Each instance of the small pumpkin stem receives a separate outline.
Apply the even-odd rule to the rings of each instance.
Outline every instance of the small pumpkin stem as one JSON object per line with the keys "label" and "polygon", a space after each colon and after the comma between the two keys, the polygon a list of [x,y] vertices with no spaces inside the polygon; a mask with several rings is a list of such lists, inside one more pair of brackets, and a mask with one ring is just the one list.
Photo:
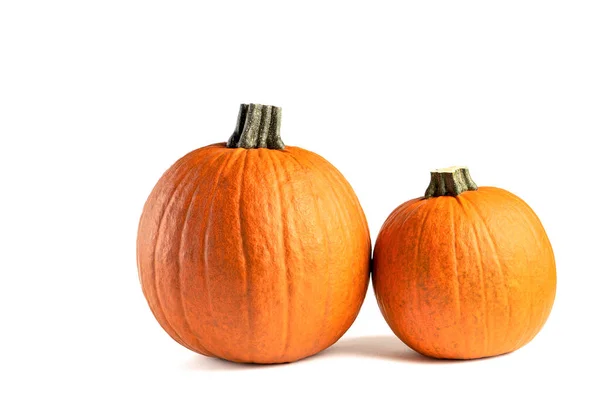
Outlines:
{"label": "small pumpkin stem", "polygon": [[239,148],[252,149],[263,148],[283,150],[285,146],[280,137],[281,108],[273,106],[254,104],[241,104],[235,131],[229,139],[227,143],[227,147],[232,148]]}
{"label": "small pumpkin stem", "polygon": [[442,196],[457,196],[466,191],[478,190],[477,186],[471,177],[468,168],[464,167],[450,167],[448,168],[438,169],[431,172],[431,181],[425,193],[424,197],[426,198]]}

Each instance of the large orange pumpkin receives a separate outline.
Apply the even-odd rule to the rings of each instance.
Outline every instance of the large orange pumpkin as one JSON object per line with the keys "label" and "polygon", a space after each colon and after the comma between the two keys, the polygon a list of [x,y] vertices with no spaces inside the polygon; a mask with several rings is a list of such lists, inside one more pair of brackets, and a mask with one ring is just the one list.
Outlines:
{"label": "large orange pumpkin", "polygon": [[408,201],[396,209],[383,225],[375,245],[373,265],[373,283],[379,307],[393,332],[409,346],[420,353],[437,358],[468,359],[498,355],[516,350],[533,339],[547,319],[554,301],[556,286],[555,262],[550,242],[537,216],[525,202],[510,192],[494,187],[476,187],[466,168],[453,167],[432,172],[431,183],[424,197]]}
{"label": "large orange pumpkin", "polygon": [[280,108],[250,104],[241,107],[236,130],[228,143],[215,144],[195,150],[178,160],[161,178],[147,200],[140,220],[137,244],[138,270],[144,295],[158,322],[171,337],[185,347],[202,354],[238,362],[265,363],[291,362],[314,354],[335,343],[354,321],[364,299],[368,283],[371,243],[366,219],[355,193],[339,171],[317,154],[297,147],[284,146],[279,136]]}

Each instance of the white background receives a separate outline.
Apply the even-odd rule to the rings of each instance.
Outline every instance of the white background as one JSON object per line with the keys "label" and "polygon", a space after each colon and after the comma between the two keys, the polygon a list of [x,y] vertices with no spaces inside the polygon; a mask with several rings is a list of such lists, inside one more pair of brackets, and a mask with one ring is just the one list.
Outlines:
{"label": "white background", "polygon": [[[0,398],[122,399],[277,398],[462,398],[540,398],[550,395],[599,398],[598,375],[599,188],[597,136],[600,132],[600,3],[592,1],[297,2],[233,1],[15,1],[0,2]],[[558,271],[558,291],[553,312],[540,334],[530,344],[511,355],[471,362],[439,362],[418,356],[394,337],[379,313],[371,288],[356,323],[338,343],[321,354],[292,365],[258,367],[233,364],[196,355],[172,341],[153,319],[138,285],[135,256],[136,229],[143,203],[158,178],[176,159],[195,148],[228,139],[242,101],[283,106],[282,133],[285,143],[318,152],[339,168],[353,186],[367,214],[373,241],[387,215],[400,203],[423,194],[432,168],[468,164],[478,185],[504,187],[526,200],[540,217],[554,246]]]}

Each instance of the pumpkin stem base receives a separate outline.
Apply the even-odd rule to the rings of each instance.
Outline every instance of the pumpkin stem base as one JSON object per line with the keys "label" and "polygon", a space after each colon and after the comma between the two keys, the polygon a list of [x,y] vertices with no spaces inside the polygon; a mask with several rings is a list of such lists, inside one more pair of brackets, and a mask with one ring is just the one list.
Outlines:
{"label": "pumpkin stem base", "polygon": [[468,168],[464,167],[450,167],[431,171],[431,181],[425,193],[424,197],[426,198],[444,196],[457,196],[466,191],[478,190],[477,186],[471,177]]}
{"label": "pumpkin stem base", "polygon": [[237,148],[254,149],[263,148],[283,150],[285,146],[280,137],[281,108],[272,106],[257,104],[241,104],[235,131],[229,139],[227,143],[227,147],[232,148]]}

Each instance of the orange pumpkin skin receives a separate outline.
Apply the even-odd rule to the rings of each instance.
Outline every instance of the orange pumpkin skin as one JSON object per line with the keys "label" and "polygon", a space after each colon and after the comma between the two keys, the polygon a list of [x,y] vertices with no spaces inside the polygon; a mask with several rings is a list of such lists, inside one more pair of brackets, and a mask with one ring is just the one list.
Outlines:
{"label": "orange pumpkin skin", "polygon": [[366,219],[354,192],[342,175],[322,157],[300,148],[288,146],[284,150],[229,148],[223,143],[198,149],[181,158],[162,177],[147,200],[140,220],[137,245],[138,270],[144,295],[158,322],[171,337],[185,347],[202,354],[238,362],[259,363],[291,362],[314,354],[335,343],[355,320],[365,296],[369,278],[370,240]]}
{"label": "orange pumpkin skin", "polygon": [[403,204],[390,215],[379,233],[374,250],[373,271],[373,285],[380,309],[390,327],[401,340],[418,352],[435,358],[470,359],[497,355],[514,351],[533,339],[548,318],[555,297],[556,285],[555,261],[550,243],[543,227],[535,213],[524,201],[507,191],[491,187],[481,187],[458,195],[414,199]]}

